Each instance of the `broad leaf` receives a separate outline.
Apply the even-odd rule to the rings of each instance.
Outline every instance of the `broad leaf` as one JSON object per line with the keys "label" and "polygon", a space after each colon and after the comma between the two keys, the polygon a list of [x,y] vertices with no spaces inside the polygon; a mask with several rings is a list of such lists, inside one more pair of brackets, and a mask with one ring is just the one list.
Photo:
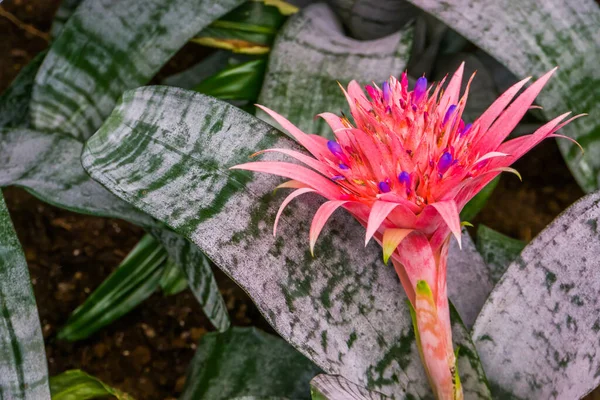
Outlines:
{"label": "broad leaf", "polygon": [[524,249],[520,256],[509,267],[481,311],[473,330],[473,336],[485,369],[498,397],[507,398],[512,395],[520,398],[553,399],[579,399],[600,384],[598,366],[600,350],[600,306],[599,302],[600,278],[598,267],[600,204],[600,191],[577,202],[552,223]]}
{"label": "broad leaf", "polygon": [[119,400],[134,400],[131,396],[117,389],[110,387],[98,379],[80,370],[70,370],[50,378],[50,388],[52,396],[52,400],[83,400],[113,397]]}
{"label": "broad leaf", "polygon": [[[293,14],[298,9],[288,3],[286,7],[276,7],[272,1],[255,0],[246,2],[218,20],[213,22],[191,40],[195,42],[207,46],[230,50],[237,53],[252,54],[264,54],[268,52],[276,34],[288,15]],[[283,1],[278,3],[285,4]]]}
{"label": "broad leaf", "polygon": [[477,229],[476,240],[477,249],[484,259],[491,272],[491,277],[494,283],[498,282],[508,267],[510,263],[516,259],[526,245],[523,241],[511,238],[496,231],[480,223]]}
{"label": "broad leaf", "polygon": [[20,245],[15,233],[3,198],[0,193],[0,399],[30,400],[47,399],[49,395],[45,349],[34,294],[32,290],[27,265]]}
{"label": "broad leaf", "polygon": [[27,126],[29,123],[29,105],[31,97],[31,92],[36,74],[47,52],[43,51],[34,58],[30,63],[23,67],[17,76],[12,82],[10,86],[4,91],[0,97],[0,128],[6,128]]}
{"label": "broad leaf", "polygon": [[192,243],[182,236],[175,233],[167,229],[158,230],[154,229],[153,233],[162,243],[171,258],[185,273],[189,287],[202,308],[207,317],[215,327],[220,331],[224,331],[228,329],[230,325],[230,321],[225,303],[221,295],[212,271],[212,263],[199,247]]}
{"label": "broad leaf", "polygon": [[[407,28],[399,32],[381,39],[372,41],[359,41],[346,37],[337,18],[325,4],[316,4],[308,7],[292,17],[279,33],[269,60],[265,79],[258,103],[274,109],[307,133],[319,133],[323,135],[331,135],[331,130],[322,118],[314,118],[317,114],[328,111],[337,113],[348,108],[346,100],[338,85],[338,81],[345,86],[351,80],[356,80],[363,84],[370,84],[373,80],[378,83],[402,72],[406,66],[412,42],[412,28]],[[265,112],[257,112],[258,116],[267,120]]]}
{"label": "broad leaf", "polygon": [[15,129],[13,130],[0,130],[0,186],[18,186],[23,187],[45,202],[76,212],[100,216],[124,219],[141,226],[153,226],[154,222],[150,218],[119,199],[89,177],[82,167],[80,157],[83,147],[82,143],[68,136],[59,134],[49,134],[26,129]]}
{"label": "broad leaf", "polygon": [[57,130],[77,138],[88,138],[110,112],[119,96],[124,91],[144,84],[198,31],[240,4],[243,0],[224,0],[217,2],[206,0],[150,0],[142,2],[135,0],[109,0],[105,1],[85,0],[76,10],[53,43],[36,77],[31,106],[32,123],[36,129]]}
{"label": "broad leaf", "polygon": [[308,227],[304,222],[315,210],[320,200],[309,196],[297,202],[283,216],[278,237],[272,237],[272,223],[283,194],[272,190],[280,180],[270,175],[231,171],[229,167],[244,161],[257,150],[275,146],[287,148],[295,146],[274,129],[231,105],[196,93],[168,87],[149,87],[127,92],[107,122],[88,142],[82,160],[88,172],[117,195],[154,216],[193,241],[249,294],[268,320],[281,335],[328,373],[343,376],[352,382],[386,394],[400,397],[405,390],[414,396],[426,396],[429,391],[414,340],[406,298],[393,269],[382,265],[380,249],[375,244],[364,247],[362,227],[345,213],[336,213],[316,247],[316,256],[312,257],[308,248]]}
{"label": "broad leaf", "polygon": [[569,140],[559,140],[559,146],[572,172],[583,189],[589,192],[599,187],[600,179],[600,70],[597,66],[600,61],[600,37],[597,33],[600,25],[600,6],[593,0],[570,1],[566,0],[551,0],[547,1],[525,0],[516,3],[510,0],[459,1],[427,0],[423,1],[409,0],[415,5],[432,14],[500,61],[512,72],[520,78],[532,75],[539,76],[558,65],[560,69],[537,99],[547,117],[553,117],[569,110],[579,113],[585,112],[591,114],[568,125],[563,130],[565,134],[576,139],[586,150],[584,156]]}
{"label": "broad leaf", "polygon": [[310,383],[312,400],[345,400],[349,399],[358,400],[384,400],[390,398],[380,393],[371,391],[365,388],[352,383],[340,376],[320,374],[313,378]]}
{"label": "broad leaf", "polygon": [[147,233],[117,268],[73,313],[69,318],[66,324],[58,333],[57,338],[72,341],[84,339],[128,312],[151,295],[158,287],[167,255],[165,250],[156,239]]}
{"label": "broad leaf", "polygon": [[51,28],[51,36],[55,38],[59,35],[67,21],[71,16],[82,1],[83,0],[62,0],[59,7],[54,16]]}
{"label": "broad leaf", "polygon": [[168,296],[177,294],[189,287],[188,284],[185,273],[182,271],[181,267],[177,264],[170,258],[168,258],[165,263],[161,277],[159,283],[159,285],[163,293]]}
{"label": "broad leaf", "polygon": [[207,333],[201,338],[187,374],[186,385],[179,400],[203,400],[226,400],[234,398],[253,396],[259,398],[283,397],[293,399],[310,399],[309,380],[321,371],[314,364],[282,339],[253,328],[244,328],[234,327],[224,333]]}
{"label": "broad leaf", "polygon": [[266,66],[266,60],[262,59],[258,59],[227,67],[217,73],[207,78],[194,87],[193,90],[224,100],[237,101],[250,101],[255,102],[258,97],[264,77]]}

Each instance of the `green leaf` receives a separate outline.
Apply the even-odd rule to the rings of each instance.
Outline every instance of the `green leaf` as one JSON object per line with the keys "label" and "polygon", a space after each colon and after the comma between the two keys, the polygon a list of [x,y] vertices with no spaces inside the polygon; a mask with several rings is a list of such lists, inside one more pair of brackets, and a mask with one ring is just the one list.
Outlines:
{"label": "green leaf", "polygon": [[258,59],[236,65],[230,66],[207,78],[193,88],[193,90],[224,100],[231,100],[255,102],[258,97],[264,77],[267,62],[263,59]]}
{"label": "green leaf", "polygon": [[109,396],[114,397],[118,400],[134,400],[128,394],[107,385],[98,379],[80,370],[69,370],[50,378],[50,388],[52,396],[52,400],[84,400],[101,398],[105,398]]}
{"label": "green leaf", "polygon": [[226,400],[234,398],[251,396],[261,398],[283,397],[293,399],[310,399],[309,380],[321,370],[282,339],[253,328],[233,327],[224,333],[208,333],[201,338],[195,355],[188,370],[185,388],[179,400],[193,399]]}
{"label": "green leaf", "polygon": [[35,300],[31,285],[27,265],[21,247],[14,231],[4,199],[0,193],[0,399],[29,400],[48,399],[49,395],[45,349]]}
{"label": "green leaf", "polygon": [[59,7],[54,16],[50,32],[52,37],[55,38],[59,35],[68,19],[72,16],[76,9],[83,0],[62,0]]}
{"label": "green leaf", "polygon": [[128,312],[151,295],[157,288],[163,272],[163,267],[167,254],[165,250],[156,239],[147,233],[119,266],[72,314],[65,325],[58,333],[58,338],[73,341],[84,339]]}
{"label": "green leaf", "polygon": [[600,319],[598,311],[598,294],[600,290],[600,276],[598,272],[598,244],[600,240],[600,191],[583,198],[568,209],[535,238],[509,267],[491,294],[473,328],[473,337],[484,367],[498,398],[508,398],[512,395],[518,398],[553,399],[580,399],[600,384],[600,377],[597,372],[600,353]]}
{"label": "green leaf", "polygon": [[32,123],[36,129],[61,131],[83,140],[91,135],[110,112],[118,98],[125,90],[143,85],[197,32],[241,3],[243,0],[224,0],[217,2],[206,0],[149,0],[141,3],[137,0],[110,0],[106,1],[86,0],[76,10],[52,45],[36,77],[31,106]]}
{"label": "green leaf", "polygon": [[477,229],[476,239],[477,245],[477,249],[483,257],[491,272],[491,276],[495,284],[499,281],[511,262],[515,260],[527,244],[520,240],[514,239],[500,233],[480,223]]}
{"label": "green leaf", "polygon": [[[362,84],[369,84],[382,81],[405,70],[411,47],[413,32],[411,27],[381,39],[370,41],[358,41],[346,37],[342,27],[333,13],[325,4],[315,4],[304,9],[298,14],[293,16],[279,33],[270,58],[265,79],[258,103],[276,110],[306,132],[332,136],[330,128],[321,118],[314,118],[317,114],[328,111],[337,113],[341,110],[347,110],[347,103],[337,82],[345,86],[353,79]],[[257,116],[269,121],[265,113],[257,110]]]}
{"label": "green leaf", "polygon": [[461,221],[472,221],[479,212],[484,206],[495,188],[499,184],[500,177],[497,177],[489,183],[467,203],[461,212],[460,217]]}
{"label": "green leaf", "polygon": [[315,211],[319,199],[309,196],[295,203],[283,216],[278,237],[272,236],[272,223],[283,196],[282,191],[272,192],[280,179],[266,174],[252,174],[228,168],[248,159],[256,150],[271,147],[289,148],[295,145],[277,131],[234,106],[197,93],[166,87],[148,87],[128,92],[106,123],[88,142],[82,158],[84,166],[92,176],[120,197],[159,219],[195,243],[250,295],[265,317],[283,337],[330,374],[341,375],[353,382],[388,395],[400,396],[405,390],[414,396],[425,396],[429,390],[416,348],[405,296],[393,269],[382,265],[380,248],[374,244],[364,247],[364,229],[347,214],[339,213],[329,222],[316,249],[316,256],[312,257],[308,248],[308,226],[304,220]]}
{"label": "green leaf", "polygon": [[22,69],[8,88],[4,91],[0,97],[0,128],[6,128],[27,126],[29,123],[29,104],[31,97],[31,92],[36,74],[46,54],[46,51],[42,51],[28,64]]}
{"label": "green leaf", "polygon": [[[270,1],[247,1],[229,13],[202,30],[192,41],[207,46],[220,48],[246,54],[264,54],[268,52],[278,30],[286,19],[286,15]],[[293,6],[288,5],[287,14],[291,13]]]}
{"label": "green leaf", "polygon": [[530,75],[539,76],[557,66],[561,67],[537,99],[546,117],[551,118],[570,110],[576,113],[589,113],[588,117],[582,118],[563,128],[564,134],[576,139],[586,150],[583,157],[577,147],[567,140],[559,140],[558,144],[570,168],[581,187],[588,192],[598,189],[600,178],[600,70],[597,66],[600,61],[600,37],[597,33],[600,22],[600,6],[593,0],[583,0],[576,2],[565,0],[552,0],[544,2],[543,7],[537,0],[526,0],[516,3],[510,0],[487,0],[475,2],[451,2],[440,0],[417,1],[411,0],[413,4],[432,14],[497,59],[518,77],[523,78]]}
{"label": "green leaf", "polygon": [[182,271],[181,267],[177,264],[170,258],[168,258],[165,263],[162,274],[160,279],[159,284],[163,293],[168,296],[177,294],[188,288],[188,285],[185,273]]}
{"label": "green leaf", "polygon": [[226,331],[230,326],[230,321],[225,303],[220,293],[214,276],[212,270],[213,265],[209,258],[203,253],[199,247],[189,241],[184,237],[167,229],[153,229],[152,233],[158,238],[166,249],[170,257],[185,273],[189,287],[199,303],[207,317],[218,331]]}
{"label": "green leaf", "polygon": [[125,219],[138,225],[147,226],[157,225],[150,218],[116,197],[92,179],[82,168],[80,158],[83,147],[82,143],[68,136],[55,133],[51,134],[25,129],[16,129],[12,130],[0,130],[0,186],[18,186],[23,187],[45,202],[62,208],[81,213],[99,216]]}

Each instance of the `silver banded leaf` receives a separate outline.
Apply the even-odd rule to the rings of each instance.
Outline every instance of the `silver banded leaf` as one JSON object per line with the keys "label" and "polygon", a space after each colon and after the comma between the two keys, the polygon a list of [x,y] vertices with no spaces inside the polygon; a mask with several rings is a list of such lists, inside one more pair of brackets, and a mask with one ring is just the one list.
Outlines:
{"label": "silver banded leaf", "polygon": [[480,1],[458,0],[451,2],[440,0],[410,0],[410,2],[435,16],[497,59],[516,75],[521,78],[531,75],[540,76],[556,66],[561,68],[538,97],[539,104],[543,106],[545,116],[554,117],[568,110],[588,113],[590,117],[582,118],[566,126],[563,130],[568,136],[576,139],[585,149],[585,155],[581,155],[579,149],[568,140],[559,140],[559,146],[570,168],[581,187],[589,192],[599,187],[600,179],[600,70],[600,36],[597,31],[600,24],[600,6],[593,0],[570,1],[566,0],[551,0],[547,1],[527,0],[516,2],[509,0],[486,0]]}
{"label": "silver banded leaf", "polygon": [[31,400],[50,399],[50,393],[48,383],[46,358],[44,344],[34,294],[31,287],[28,269],[20,244],[14,231],[6,205],[0,193],[0,399]]}
{"label": "silver banded leaf", "polygon": [[[412,43],[412,28],[409,27],[397,33],[375,41],[359,41],[346,37],[338,20],[331,10],[324,4],[316,4],[308,7],[290,18],[280,31],[274,45],[258,103],[274,109],[307,133],[319,133],[325,136],[331,135],[331,130],[322,118],[314,118],[317,114],[328,111],[337,113],[348,108],[346,100],[337,82],[345,86],[353,79],[363,84],[369,84],[373,81],[380,82],[400,73],[405,69]],[[256,115],[267,120],[265,112],[258,111]]]}
{"label": "silver banded leaf", "polygon": [[526,245],[523,241],[506,236],[482,224],[477,227],[476,242],[476,246],[478,251],[484,259],[489,269],[494,285],[498,282],[512,261],[516,259]]}
{"label": "silver banded leaf", "polygon": [[560,216],[526,247],[518,258],[510,265],[481,311],[473,330],[473,337],[493,388],[498,388],[497,396],[537,399],[579,399],[600,384],[598,371],[600,348],[600,303],[598,295],[600,288],[600,276],[598,272],[598,251],[600,247],[600,191],[583,198]]}
{"label": "silver banded leaf", "polygon": [[336,12],[341,18],[348,29],[352,37],[361,40],[369,40],[378,39],[396,32],[400,30],[418,14],[418,9],[406,1],[400,0],[380,0],[376,1],[368,0],[329,0],[329,2]]}
{"label": "silver banded leaf", "polygon": [[55,38],[59,35],[67,21],[71,16],[82,1],[83,0],[62,0],[60,5],[54,16],[50,32],[52,37]]}
{"label": "silver banded leaf", "polygon": [[233,327],[224,333],[208,333],[201,338],[195,355],[188,370],[185,387],[179,400],[227,400],[235,398],[248,398],[265,399],[278,397],[298,400],[310,398],[309,380],[320,372],[319,368],[282,339],[253,328]]}
{"label": "silver banded leaf", "polygon": [[57,130],[85,140],[99,127],[110,112],[123,91],[143,85],[198,31],[243,2],[242,0],[224,0],[217,2],[206,0],[149,0],[142,2],[135,0],[85,0],[76,10],[66,23],[60,34],[53,43],[36,77],[31,106],[32,123],[35,128],[45,130]]}
{"label": "silver banded leaf", "polygon": [[26,129],[16,129],[12,130],[0,130],[0,186],[18,186],[23,187],[45,202],[72,211],[99,216],[124,219],[141,226],[151,226],[156,225],[151,218],[119,199],[99,184],[90,178],[81,165],[80,156],[83,149],[82,143],[68,136],[55,133],[49,134]]}
{"label": "silver banded leaf", "polygon": [[382,400],[389,399],[389,397],[377,392],[370,391],[351,382],[340,376],[320,374],[315,377],[311,380],[311,390],[312,400]]}
{"label": "silver banded leaf", "polygon": [[212,271],[212,263],[204,253],[194,244],[189,241],[184,237],[173,232],[167,229],[153,229],[153,233],[162,243],[170,257],[185,273],[189,287],[201,306],[207,317],[218,331],[226,331],[230,326],[230,322],[227,309],[224,301],[221,295]]}
{"label": "silver banded leaf", "polygon": [[430,394],[415,344],[406,298],[393,269],[382,265],[380,249],[375,245],[364,247],[362,227],[347,214],[337,212],[316,247],[316,258],[310,255],[307,241],[308,225],[294,221],[307,219],[321,200],[309,196],[297,202],[283,215],[278,236],[272,237],[272,222],[282,198],[282,192],[272,193],[280,179],[269,175],[227,170],[231,166],[246,161],[256,150],[271,147],[298,148],[277,131],[248,114],[230,105],[196,93],[168,87],[148,87],[128,92],[106,123],[88,142],[82,158],[84,166],[92,176],[122,198],[154,216],[194,242],[248,293],[268,320],[281,335],[328,373],[342,376],[354,383],[400,399],[405,391],[416,397],[426,397]]}

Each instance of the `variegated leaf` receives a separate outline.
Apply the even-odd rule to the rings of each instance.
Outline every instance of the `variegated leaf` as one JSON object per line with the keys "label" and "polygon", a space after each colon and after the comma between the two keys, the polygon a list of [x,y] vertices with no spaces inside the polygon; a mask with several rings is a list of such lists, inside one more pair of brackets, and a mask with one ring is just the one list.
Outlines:
{"label": "variegated leaf", "polygon": [[482,224],[477,227],[476,242],[476,246],[478,251],[482,256],[490,270],[492,280],[495,285],[498,282],[508,267],[510,263],[516,259],[526,245],[523,241],[506,236]]}
{"label": "variegated leaf", "polygon": [[52,396],[52,400],[81,400],[113,398],[117,400],[133,400],[133,398],[126,393],[111,387],[101,381],[97,378],[86,373],[80,370],[69,370],[50,378],[50,388]]}
{"label": "variegated leaf", "polygon": [[313,378],[310,383],[311,385],[311,390],[312,400],[384,400],[390,398],[380,393],[371,391],[370,391],[365,388],[352,383],[340,376],[321,374]]}
{"label": "variegated leaf", "polygon": [[289,140],[267,125],[233,106],[196,93],[168,87],[149,87],[128,92],[106,123],[88,142],[82,160],[89,173],[117,195],[154,216],[194,242],[250,295],[268,320],[281,335],[328,373],[344,376],[349,381],[398,398],[406,391],[414,396],[427,397],[429,391],[414,340],[406,298],[393,270],[381,264],[381,250],[375,245],[364,247],[364,229],[343,212],[334,215],[316,248],[316,257],[311,257],[307,242],[308,226],[291,220],[307,220],[321,200],[309,196],[297,202],[283,216],[278,237],[272,237],[272,223],[283,193],[272,193],[279,179],[269,175],[227,170],[231,166],[246,161],[256,150],[271,147],[295,147]]}
{"label": "variegated leaf", "polygon": [[66,23],[60,34],[53,43],[36,77],[31,106],[32,123],[35,128],[45,130],[58,130],[78,138],[87,138],[101,125],[123,91],[144,84],[198,31],[243,2],[242,0],[224,0],[216,2],[208,0],[149,0],[142,2],[135,0],[84,0]]}
{"label": "variegated leaf", "polygon": [[[267,72],[258,103],[274,109],[306,132],[332,135],[329,126],[320,118],[314,118],[317,114],[328,111],[337,113],[347,109],[347,104],[338,84],[347,85],[350,80],[356,80],[364,84],[369,84],[373,81],[378,83],[394,75],[398,75],[405,69],[412,43],[412,28],[408,28],[384,38],[372,41],[358,41],[345,36],[341,25],[331,10],[324,4],[316,4],[308,7],[290,18],[278,34],[267,68]],[[265,112],[257,112],[258,116],[267,120]]]}
{"label": "variegated leaf", "polygon": [[82,1],[83,0],[62,0],[60,5],[54,16],[51,28],[51,36],[55,38],[59,35],[67,21],[71,16]]}
{"label": "variegated leaf", "polygon": [[499,398],[556,399],[579,399],[600,384],[599,366],[600,362],[600,275],[598,271],[598,256],[600,248],[600,191],[582,199],[561,215],[524,249],[520,256],[510,265],[481,311],[473,330],[473,336],[486,372]]}
{"label": "variegated leaf", "polygon": [[29,400],[50,399],[48,382],[46,358],[44,344],[34,294],[32,290],[27,265],[19,242],[14,231],[10,217],[3,198],[0,193],[0,399]]}
{"label": "variegated leaf", "polygon": [[169,296],[177,294],[189,287],[185,273],[179,265],[174,262],[171,258],[168,258],[165,263],[164,269],[159,282],[160,290],[167,296]]}
{"label": "variegated leaf", "polygon": [[185,387],[179,400],[227,400],[235,398],[253,398],[257,399],[286,398],[298,400],[310,398],[309,380],[321,371],[318,367],[283,340],[252,327],[248,328],[234,327],[224,333],[207,333],[201,338],[195,355],[188,370]]}
{"label": "variegated leaf", "polygon": [[500,61],[517,76],[522,78],[530,75],[539,76],[556,66],[561,68],[537,99],[548,117],[553,117],[569,110],[579,113],[590,113],[589,117],[571,123],[563,129],[567,135],[576,139],[586,150],[584,156],[569,140],[559,140],[559,146],[577,180],[583,189],[589,192],[599,187],[600,177],[600,70],[597,66],[600,61],[600,36],[597,31],[600,24],[600,6],[593,0],[570,1],[566,0],[552,0],[541,2],[534,0],[513,1],[509,0],[487,0],[479,1],[459,0],[451,2],[440,0],[409,0],[415,5],[432,14]]}

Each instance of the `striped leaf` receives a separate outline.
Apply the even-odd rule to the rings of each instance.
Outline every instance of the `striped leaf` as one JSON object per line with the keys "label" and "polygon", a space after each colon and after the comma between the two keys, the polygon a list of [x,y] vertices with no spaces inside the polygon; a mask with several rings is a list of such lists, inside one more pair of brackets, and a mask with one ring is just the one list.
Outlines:
{"label": "striped leaf", "polygon": [[498,398],[559,399],[579,399],[600,384],[598,369],[600,358],[600,307],[598,297],[600,290],[600,276],[598,272],[598,252],[600,240],[600,191],[587,196],[572,206],[552,223],[524,249],[520,256],[510,265],[483,308],[473,328],[473,336],[483,364]]}
{"label": "striped leaf", "polygon": [[382,400],[389,399],[389,397],[377,392],[370,391],[351,382],[340,376],[320,374],[313,378],[310,383],[312,400]]}
{"label": "striped leaf", "polygon": [[85,400],[111,397],[117,400],[134,400],[131,396],[117,389],[110,387],[98,379],[80,370],[69,370],[50,378],[50,388],[52,396],[52,400]]}
{"label": "striped leaf", "polygon": [[481,224],[477,227],[476,242],[477,249],[484,259],[491,272],[491,277],[494,283],[498,282],[512,261],[516,259],[527,243],[520,240],[511,238]]}
{"label": "striped leaf", "polygon": [[[328,111],[337,113],[348,108],[337,81],[346,86],[350,80],[354,79],[364,84],[383,81],[393,75],[398,75],[404,70],[409,57],[412,41],[412,28],[407,28],[399,32],[378,40],[370,41],[358,41],[345,36],[341,25],[331,10],[324,4],[316,4],[303,9],[299,14],[293,15],[279,33],[270,57],[264,82],[258,103],[274,109],[306,132],[332,135],[329,126],[320,118],[314,118],[317,114]],[[261,118],[268,120],[264,112],[256,112]]]}
{"label": "striped leaf", "polygon": [[0,399],[29,400],[49,399],[50,395],[48,383],[46,358],[44,344],[34,294],[31,287],[28,269],[21,247],[15,233],[3,198],[0,193]]}
{"label": "striped leaf", "polygon": [[537,99],[547,117],[553,117],[567,110],[572,110],[576,113],[589,113],[589,117],[583,118],[568,125],[563,130],[567,135],[578,140],[586,150],[584,156],[569,140],[559,140],[559,146],[570,168],[581,187],[588,192],[598,189],[600,181],[600,91],[600,38],[597,31],[600,24],[600,6],[593,0],[570,1],[566,0],[552,0],[541,2],[534,0],[513,1],[509,0],[487,0],[479,1],[459,0],[451,2],[440,0],[409,0],[415,5],[432,14],[497,59],[518,77],[523,78],[530,75],[539,76],[556,66],[561,68]]}
{"label": "striped leaf", "polygon": [[66,324],[58,333],[57,338],[72,341],[84,339],[130,311],[147,298],[157,289],[162,275],[167,255],[165,250],[156,239],[147,233],[117,268],[73,313],[69,318]]}
{"label": "striped leaf", "polygon": [[59,130],[76,138],[87,138],[101,125],[123,91],[143,85],[198,31],[243,2],[242,0],[222,0],[217,2],[208,0],[150,0],[142,2],[135,0],[109,0],[105,1],[87,0],[79,5],[52,45],[36,77],[31,106],[32,125],[38,129]]}
{"label": "striped leaf", "polygon": [[208,333],[201,338],[195,355],[188,370],[185,387],[179,400],[224,400],[246,398],[260,399],[287,398],[297,400],[310,398],[309,380],[319,372],[319,368],[282,339],[253,328],[234,327],[224,333]]}
{"label": "striped leaf", "polygon": [[[316,248],[316,256],[312,257],[307,245],[308,227],[304,222],[316,207],[320,199],[308,197],[299,201],[283,216],[278,237],[272,237],[272,223],[283,194],[272,190],[280,179],[269,175],[230,171],[229,167],[244,161],[258,149],[270,147],[294,147],[291,141],[269,126],[231,105],[193,92],[167,87],[148,87],[128,92],[106,123],[88,142],[82,158],[85,167],[92,176],[120,197],[152,215],[195,243],[249,294],[267,319],[281,335],[328,373],[342,376],[352,382],[387,395],[400,397],[404,391],[420,398],[430,393],[418,355],[405,296],[394,271],[381,263],[381,250],[375,245],[364,247],[362,226],[343,213],[336,214]],[[479,387],[465,391],[481,392]]]}
{"label": "striped leaf", "polygon": [[186,276],[183,270],[170,258],[168,258],[165,263],[159,283],[162,292],[167,296],[174,295],[179,293],[188,288],[188,284]]}
{"label": "striped leaf", "polygon": [[58,36],[64,27],[64,26],[67,21],[71,16],[82,1],[83,0],[62,0],[59,7],[54,16],[51,28],[51,36],[54,38]]}

